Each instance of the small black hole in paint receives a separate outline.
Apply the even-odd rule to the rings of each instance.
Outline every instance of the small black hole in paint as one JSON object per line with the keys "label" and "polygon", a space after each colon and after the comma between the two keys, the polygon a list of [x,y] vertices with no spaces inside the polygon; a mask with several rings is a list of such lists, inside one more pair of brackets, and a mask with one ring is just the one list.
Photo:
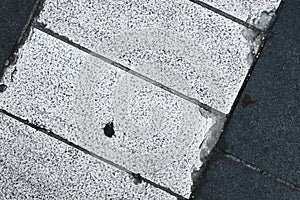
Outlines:
{"label": "small black hole in paint", "polygon": [[4,84],[0,84],[0,92],[4,92],[7,88],[8,87]]}
{"label": "small black hole in paint", "polygon": [[133,179],[134,177],[134,182],[136,185],[142,183],[142,178],[140,174],[138,174],[132,173]]}
{"label": "small black hole in paint", "polygon": [[114,127],[112,122],[110,122],[106,124],[104,128],[104,134],[108,137],[112,137],[115,133],[113,126]]}

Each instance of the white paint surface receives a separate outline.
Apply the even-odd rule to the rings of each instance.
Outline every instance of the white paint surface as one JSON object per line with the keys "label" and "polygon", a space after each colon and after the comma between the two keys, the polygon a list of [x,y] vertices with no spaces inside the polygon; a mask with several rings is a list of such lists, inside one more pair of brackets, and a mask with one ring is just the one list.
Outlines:
{"label": "white paint surface", "polygon": [[[75,143],[131,171],[138,173],[156,183],[188,198],[191,192],[192,180],[192,172],[199,169],[202,164],[200,154],[206,154],[215,143],[223,120],[210,113],[203,112],[199,107],[152,84],[121,70],[35,29],[19,52],[19,58],[15,66],[8,67],[2,82],[8,86],[7,90],[0,94],[0,107],[14,114],[46,128]],[[46,0],[44,8],[38,21],[44,23],[46,27],[61,35],[66,36],[75,42],[154,80],[225,113],[229,112],[249,68],[252,62],[252,51],[256,52],[260,43],[260,38],[254,38],[255,34],[242,26],[187,0],[149,0],[115,1],[111,0],[57,1]],[[14,189],[21,197],[31,190],[34,194],[44,197],[71,195],[79,199],[105,199],[109,193],[116,199],[170,199],[174,198],[161,191],[146,184],[134,185],[126,173],[100,162],[28,128],[1,115],[0,132],[0,142],[9,151],[6,161],[13,168],[8,168],[0,162],[1,176],[8,181],[0,185],[5,193],[11,195]],[[205,0],[203,1],[248,22],[263,27],[273,15],[266,13],[261,21],[253,20],[265,10],[269,11],[278,6],[279,2],[274,0],[254,1],[223,1]],[[111,138],[104,135],[103,128],[109,121],[114,123],[115,135]],[[35,181],[30,186],[28,177]],[[22,182],[14,182],[20,177]],[[32,149],[39,153],[33,155]],[[204,147],[198,148],[203,141]],[[20,176],[28,172],[28,176]],[[46,164],[40,164],[46,159]],[[64,174],[67,178],[62,180]],[[106,189],[113,187],[111,191]]]}
{"label": "white paint surface", "polygon": [[[202,116],[199,107],[172,94],[102,61],[92,57],[87,54],[35,29],[33,34],[20,51],[20,56],[16,65],[7,70],[3,81],[8,87],[4,93],[0,93],[0,106],[8,111],[47,128],[79,145],[97,154],[145,177],[186,197],[190,196],[190,189],[192,185],[191,173],[201,167],[199,147],[209,129],[214,124],[215,118],[206,118]],[[103,128],[108,122],[114,122],[115,137],[110,138],[104,135]],[[16,67],[17,70],[11,83],[11,71]]]}
{"label": "white paint surface", "polygon": [[73,41],[145,75],[165,85],[225,113],[229,112],[249,68],[252,62],[248,57],[251,52],[252,42],[245,39],[242,33],[245,28],[236,23],[187,0],[160,1],[154,0],[116,1],[112,0],[96,1],[49,1],[44,2],[46,3],[38,21],[44,23],[52,30],[69,38]]}
{"label": "white paint surface", "polygon": [[53,199],[92,200],[99,199],[103,200],[120,199],[132,199],[175,200],[176,198],[163,191],[143,182],[137,185],[129,174],[116,169],[102,162],[52,138],[2,114],[0,115],[0,199]]}
{"label": "white paint surface", "polygon": [[[255,19],[260,17],[261,13],[265,11],[266,12],[272,11],[277,9],[281,1],[282,0],[201,0],[202,2],[207,3],[207,4],[223,11],[233,16],[249,23],[253,25],[257,26],[255,23]],[[258,28],[260,28],[259,25]]]}

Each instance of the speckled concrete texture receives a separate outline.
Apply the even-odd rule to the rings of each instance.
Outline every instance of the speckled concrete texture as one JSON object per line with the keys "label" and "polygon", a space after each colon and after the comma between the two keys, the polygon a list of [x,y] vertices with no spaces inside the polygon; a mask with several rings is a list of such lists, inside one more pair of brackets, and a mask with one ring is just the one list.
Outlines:
{"label": "speckled concrete texture", "polygon": [[[48,129],[101,156],[144,176],[157,183],[167,187],[188,198],[192,184],[191,174],[194,170],[198,170],[201,165],[199,146],[215,121],[215,117],[202,116],[199,107],[136,77],[89,55],[38,30],[34,30],[30,38],[20,51],[19,59],[16,65],[8,69],[4,77],[4,82],[8,87],[5,92],[0,94],[0,106],[10,112]],[[109,137],[104,134],[104,127],[113,126],[115,133]],[[11,82],[11,72],[14,68],[19,69]]]}
{"label": "speckled concrete texture", "polygon": [[[74,196],[79,199],[170,199],[174,198],[160,190],[144,183],[135,185],[126,172],[130,171],[137,173],[156,184],[188,198],[203,160],[217,141],[225,118],[220,112],[228,114],[242,84],[260,44],[261,36],[238,23],[187,0],[149,0],[115,1],[111,0],[57,1],[46,0],[40,17],[35,21],[29,38],[19,52],[17,63],[8,67],[0,86],[0,107],[72,142],[102,157],[106,164],[96,160],[29,128],[0,115],[1,143],[8,149],[6,159],[0,158],[0,171],[5,170],[0,176],[0,188],[3,184],[4,197],[22,199],[26,196],[44,199],[58,196],[64,199]],[[266,28],[279,2],[275,0],[220,2],[206,0],[210,4],[262,29]],[[128,73],[106,62],[104,57],[128,67]],[[212,113],[198,107],[201,102],[217,110]],[[120,171],[109,165],[119,166]]]}
{"label": "speckled concrete texture", "polygon": [[146,183],[135,184],[133,179],[125,172],[120,171],[104,163],[60,142],[17,121],[0,113],[0,198],[9,200],[12,199],[69,199],[102,199],[106,200],[117,199],[148,199],[175,200],[176,198]]}
{"label": "speckled concrete texture", "polygon": [[244,34],[247,30],[242,26],[236,23],[187,0],[161,1],[152,0],[118,1],[109,0],[101,1],[90,1],[75,2],[55,1],[46,1],[42,12],[38,21],[45,24],[47,28],[67,37],[73,41],[93,50],[100,54],[105,56],[147,76],[171,88],[183,93],[225,113],[228,113],[252,62],[252,55],[253,41],[245,39]]}
{"label": "speckled concrete texture", "polygon": [[207,4],[223,11],[233,16],[249,23],[253,25],[257,25],[255,23],[255,19],[259,18],[263,12],[268,12],[273,11],[277,9],[281,1],[282,0],[220,0],[201,0],[202,2],[207,3]]}

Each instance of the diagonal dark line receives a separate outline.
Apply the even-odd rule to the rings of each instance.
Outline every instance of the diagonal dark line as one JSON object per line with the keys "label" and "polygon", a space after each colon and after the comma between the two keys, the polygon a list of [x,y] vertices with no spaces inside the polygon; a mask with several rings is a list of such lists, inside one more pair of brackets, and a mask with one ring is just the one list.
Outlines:
{"label": "diagonal dark line", "polygon": [[255,55],[251,66],[241,87],[238,93],[229,113],[228,115],[227,113],[227,120],[225,126],[226,127],[229,122],[232,115],[237,106],[240,99],[244,90],[245,89],[247,84],[250,79],[252,73],[264,49],[264,47],[270,37],[271,31],[278,18],[279,14],[281,11],[284,4],[284,1],[281,1],[281,2],[275,13],[275,17],[274,19],[267,30],[264,32],[263,37],[264,39],[262,40],[257,53]]}
{"label": "diagonal dark line", "polygon": [[163,84],[152,79],[144,75],[125,66],[95,52],[70,40],[70,39],[64,36],[62,36],[49,29],[45,27],[45,25],[38,22],[34,22],[33,27],[47,34],[68,44],[93,56],[124,71],[133,75],[164,90],[173,94],[194,104],[208,111],[217,115],[218,116],[224,116],[226,115],[222,112],[206,104],[202,103],[196,99],[188,96]]}
{"label": "diagonal dark line", "polygon": [[[292,182],[279,177],[273,174],[258,167],[251,163],[241,159],[236,156],[216,147],[216,150],[222,153],[226,158],[234,161],[256,172],[266,176],[275,180],[298,191],[300,191],[300,186]],[[240,98],[242,93],[244,90],[252,72],[256,64],[259,59],[260,55],[264,48],[265,44],[267,41],[270,35],[272,29],[278,18],[279,14],[281,11],[284,4],[284,0],[283,2],[282,0],[276,12],[275,18],[270,26],[270,28],[266,31],[264,35],[266,39],[263,41],[260,47],[258,52],[254,58],[254,61],[247,75],[242,87],[241,88],[233,106],[226,122],[225,127],[227,126],[230,119],[235,109]]]}
{"label": "diagonal dark line", "polygon": [[83,152],[84,153],[92,156],[93,157],[97,158],[97,159],[102,161],[119,169],[128,173],[132,173],[132,172],[123,167],[118,165],[113,162],[106,159],[86,149],[66,139],[56,134],[51,131],[32,123],[27,120],[21,118],[3,109],[0,109],[0,113],[4,114],[36,130],[46,134],[47,135],[53,138],[70,146],[71,146],[76,149]]}
{"label": "diagonal dark line", "polygon": [[226,158],[233,161],[238,163],[247,168],[258,173],[268,177],[276,181],[294,189],[298,191],[300,191],[300,186],[292,182],[279,177],[269,172],[258,167],[252,163],[248,162],[233,155],[221,149],[217,149],[217,151],[221,152],[224,156]]}
{"label": "diagonal dark line", "polygon": [[5,110],[0,108],[0,113],[1,113],[18,121],[23,124],[28,126],[32,128],[49,136],[50,137],[55,139],[78,150],[99,160],[107,164],[127,173],[137,180],[137,182],[141,182],[143,181],[171,195],[176,197],[180,200],[187,200],[187,199],[168,188],[160,185],[144,177],[139,174],[133,172],[109,160],[102,157],[97,154],[82,147],[57,134],[38,125],[32,123],[27,120],[21,118]]}
{"label": "diagonal dark line", "polygon": [[[222,132],[220,138],[224,133],[224,131],[228,125],[229,122],[234,111],[237,106],[239,100],[249,80],[251,75],[262,52],[266,42],[268,41],[271,31],[278,18],[284,4],[284,1],[281,1],[281,2],[275,13],[275,18],[270,25],[268,29],[263,34],[264,40],[262,41],[258,51],[254,58],[253,62],[251,66],[239,92],[232,106],[230,113],[226,115],[226,118],[225,123],[223,127]],[[208,168],[210,162],[214,155],[216,155],[218,151],[221,152],[222,150],[218,149],[218,143],[221,141],[219,140],[216,145],[215,150],[210,153],[205,161],[201,167],[200,170],[202,172],[201,177],[204,177]],[[274,176],[274,178],[278,178],[277,181],[285,183],[286,185],[290,185],[293,188],[297,188],[298,191],[300,187],[290,182]],[[268,173],[270,174],[268,175],[272,177],[272,173]],[[250,165],[248,166],[253,166],[254,168],[254,165]],[[240,161],[242,161],[241,158]]]}
{"label": "diagonal dark line", "polygon": [[189,0],[192,2],[199,5],[216,13],[220,15],[237,23],[244,26],[257,32],[260,33],[264,32],[264,31],[258,28],[253,25],[246,22],[225,12],[210,5],[201,1],[197,0]]}

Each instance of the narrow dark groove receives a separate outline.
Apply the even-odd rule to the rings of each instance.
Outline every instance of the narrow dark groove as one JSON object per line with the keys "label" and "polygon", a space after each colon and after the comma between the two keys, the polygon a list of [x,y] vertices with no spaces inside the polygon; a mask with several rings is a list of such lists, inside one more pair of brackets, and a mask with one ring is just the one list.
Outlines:
{"label": "narrow dark groove", "polygon": [[225,116],[225,114],[216,109],[215,109],[211,107],[206,104],[202,103],[196,99],[188,96],[163,84],[152,79],[138,72],[132,70],[116,62],[113,62],[109,64],[111,64],[116,67],[125,71],[129,73],[154,85],[162,89],[175,95],[192,103],[206,110],[219,116]]}
{"label": "narrow dark groove", "polygon": [[49,29],[45,27],[45,25],[34,21],[33,25],[35,28],[51,36],[64,42],[97,58],[120,69],[137,77],[144,80],[145,81],[162,89],[173,94],[194,104],[206,110],[219,116],[225,116],[225,114],[216,109],[212,108],[212,107],[200,102],[196,99],[190,97],[178,91],[166,86],[161,83],[154,80],[150,78],[123,65],[103,56],[95,52],[72,41],[68,38],[64,36],[62,36]]}
{"label": "narrow dark groove", "polygon": [[235,100],[227,117],[226,123],[224,127],[226,128],[226,127],[229,122],[234,111],[237,106],[240,99],[247,84],[256,65],[264,48],[264,47],[267,42],[270,35],[272,29],[278,18],[278,16],[281,10],[284,3],[284,1],[281,1],[281,2],[275,13],[275,18],[272,23],[269,27],[268,30],[265,31],[263,35],[264,39],[261,43],[258,51],[254,57],[253,60],[252,64],[241,87]]}
{"label": "narrow dark groove", "polygon": [[64,36],[58,34],[51,30],[47,28],[46,29],[46,25],[38,22],[34,21],[32,25],[35,28],[49,35],[74,47],[80,50],[85,52],[86,53],[91,54],[91,50],[88,49],[72,41],[68,38]]}
{"label": "narrow dark groove", "polygon": [[248,28],[249,29],[253,29],[251,30],[255,31],[259,33],[261,33],[264,31],[260,29],[251,24],[248,23],[242,20],[227,13],[214,7],[199,0],[189,0],[192,2],[199,5],[216,13],[222,16],[235,22]]}
{"label": "narrow dark groove", "polygon": [[[270,35],[272,29],[274,25],[277,21],[279,15],[282,9],[284,2],[285,1],[281,1],[281,2],[275,13],[275,18],[270,25],[268,29],[262,34],[265,38],[261,43],[261,44],[257,53],[254,57],[253,63],[252,64],[241,87],[228,115],[227,113],[226,118],[226,119],[223,126],[222,132],[219,137],[220,138],[221,138],[225,131],[227,126],[230,121],[234,111],[236,108],[244,90],[256,65],[259,59],[264,47],[266,42],[267,42]],[[205,177],[206,172],[208,169],[210,161],[213,159],[214,155],[217,155],[218,148],[220,140],[219,140],[215,146],[214,150],[210,153],[205,161],[202,165],[200,169],[201,173],[201,178]],[[195,195],[192,192],[191,196]]]}
{"label": "narrow dark groove", "polygon": [[19,49],[25,42],[29,35],[30,30],[31,28],[31,26],[34,20],[39,14],[41,10],[45,0],[36,0],[29,15],[29,17],[22,30],[16,42],[13,46],[9,54],[9,57],[6,59],[10,62],[3,64],[5,65],[1,68],[0,69],[0,81],[2,81],[3,75],[7,67],[14,64],[15,63],[17,58],[16,54],[17,54]]}
{"label": "narrow dark groove", "polygon": [[32,123],[5,110],[0,108],[0,113],[1,113],[18,121],[23,124],[28,126],[51,137],[80,151],[97,159],[107,164],[127,173],[135,179],[138,177],[140,180],[168,193],[173,196],[177,197],[180,200],[187,200],[187,199],[169,189],[158,184],[153,182],[152,181],[137,174],[119,165],[96,154],[60,136],[56,134],[51,131]]}
{"label": "narrow dark groove", "polygon": [[[276,12],[275,18],[269,28],[265,33],[264,35],[266,39],[263,41],[260,47],[258,52],[254,58],[253,64],[252,65],[241,88],[229,115],[226,121],[225,127],[226,127],[231,117],[246,86],[249,80],[255,66],[258,61],[260,56],[269,37],[272,29],[278,18],[284,4],[284,0],[283,2],[282,0]],[[251,163],[245,161],[227,152],[216,147],[217,151],[221,152],[225,157],[238,163],[239,163],[245,167],[250,169],[258,173],[266,176],[298,191],[300,191],[300,186],[293,183],[287,180],[281,178],[273,174],[258,167]]]}
{"label": "narrow dark groove", "polygon": [[[242,96],[243,92],[245,89],[247,84],[250,79],[252,73],[263,51],[265,45],[270,37],[271,31],[275,23],[276,23],[283,6],[284,2],[282,0],[275,14],[275,18],[270,25],[263,35],[264,39],[265,38],[263,41],[262,40],[258,51],[256,54],[253,59],[253,62],[247,74],[235,100],[233,104],[229,113],[229,114],[226,115],[226,119],[222,130],[224,131],[220,134],[220,138],[221,138],[228,125],[228,124],[230,121],[234,111],[238,105],[239,101]],[[220,141],[220,139],[215,146],[217,147]]]}
{"label": "narrow dark groove", "polygon": [[[224,125],[223,131],[220,135],[220,139],[221,138],[227,126],[230,121],[234,111],[236,108],[246,86],[257,63],[264,48],[264,47],[268,40],[272,29],[275,23],[276,23],[281,10],[284,3],[282,0],[275,14],[275,18],[272,22],[267,30],[263,33],[264,40],[262,40],[259,48],[258,51],[254,57],[253,60],[252,64],[240,89],[233,104],[229,113],[229,114],[226,115],[226,119]],[[217,147],[219,142],[219,140],[216,145]]]}
{"label": "narrow dark groove", "polygon": [[254,171],[257,173],[261,174],[270,178],[278,182],[298,191],[300,191],[300,186],[293,183],[292,182],[279,177],[273,174],[258,167],[252,163],[248,162],[237,157],[229,153],[224,151],[225,150],[218,149],[224,156],[226,158],[233,161],[238,163],[245,167]]}
{"label": "narrow dark groove", "polygon": [[73,147],[74,148],[82,152],[100,160],[119,169],[128,173],[132,173],[132,172],[123,167],[118,165],[113,162],[106,159],[84,148],[62,137],[56,134],[51,131],[30,122],[6,111],[7,110],[0,109],[0,113],[4,114],[30,127],[35,129],[36,130],[46,134],[51,137],[54,138],[59,141]]}
{"label": "narrow dark groove", "polygon": [[[189,200],[180,195],[174,192],[168,188],[162,186],[153,182],[148,179],[144,178],[145,177],[140,176],[140,179],[146,183],[147,183],[166,192],[176,197],[177,197],[178,200]],[[140,175],[134,174],[133,176],[135,177]]]}

